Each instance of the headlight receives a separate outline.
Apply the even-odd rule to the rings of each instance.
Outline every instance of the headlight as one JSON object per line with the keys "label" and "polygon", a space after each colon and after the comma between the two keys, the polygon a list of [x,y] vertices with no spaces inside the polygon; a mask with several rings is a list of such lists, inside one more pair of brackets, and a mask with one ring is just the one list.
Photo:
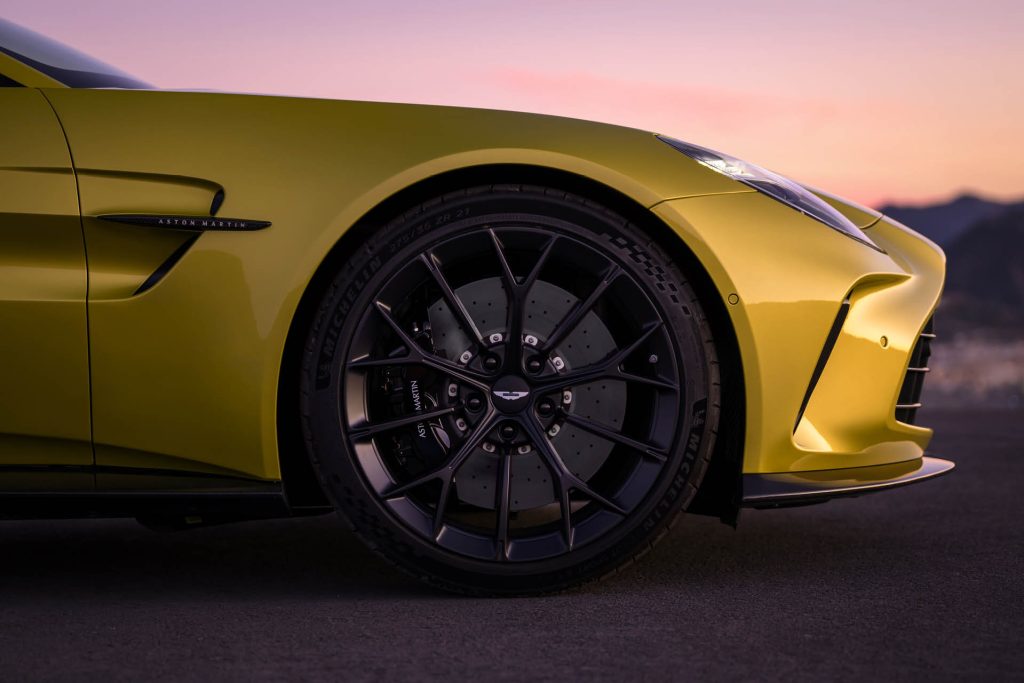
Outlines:
{"label": "headlight", "polygon": [[842,214],[817,196],[799,184],[761,167],[721,153],[668,137],[658,136],[660,140],[711,169],[745,184],[862,243],[879,251],[883,251],[865,233]]}

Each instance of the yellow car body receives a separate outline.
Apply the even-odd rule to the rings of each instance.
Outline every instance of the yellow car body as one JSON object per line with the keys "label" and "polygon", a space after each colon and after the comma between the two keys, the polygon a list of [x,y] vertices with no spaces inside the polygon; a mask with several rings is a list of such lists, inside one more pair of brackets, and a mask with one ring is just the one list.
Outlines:
{"label": "yellow car body", "polygon": [[[734,483],[747,505],[773,505],[894,485],[941,473],[953,465],[923,456],[933,431],[895,417],[913,355],[938,303],[944,276],[944,257],[938,246],[884,216],[832,197],[825,197],[885,251],[871,249],[772,199],[673,150],[649,132],[551,116],[459,108],[192,92],[71,88],[2,53],[0,74],[22,86],[0,88],[0,443],[0,462],[11,489],[108,491],[201,486],[194,481],[289,483],[288,459],[306,457],[287,430],[282,397],[295,328],[320,267],[335,254],[357,249],[384,207],[395,208],[418,187],[454,188],[468,176],[573,179],[629,202],[665,229],[702,266],[736,342],[735,370],[742,381],[740,461],[743,478]],[[271,222],[267,230],[192,233],[111,222],[98,217],[127,214],[205,216],[221,192],[219,215]]]}

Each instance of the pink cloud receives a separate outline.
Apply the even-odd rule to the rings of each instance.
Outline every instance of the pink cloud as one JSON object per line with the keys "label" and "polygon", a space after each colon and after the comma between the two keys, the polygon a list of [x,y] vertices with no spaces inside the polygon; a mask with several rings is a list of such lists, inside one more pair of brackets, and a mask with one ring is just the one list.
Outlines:
{"label": "pink cloud", "polygon": [[551,113],[562,113],[614,121],[649,119],[653,121],[671,119],[681,123],[724,130],[756,127],[762,130],[767,122],[782,121],[795,126],[820,125],[833,118],[840,109],[840,105],[826,100],[780,95],[733,91],[725,88],[618,80],[586,73],[553,73],[519,69],[497,69],[485,76],[491,85],[520,94],[534,104]]}

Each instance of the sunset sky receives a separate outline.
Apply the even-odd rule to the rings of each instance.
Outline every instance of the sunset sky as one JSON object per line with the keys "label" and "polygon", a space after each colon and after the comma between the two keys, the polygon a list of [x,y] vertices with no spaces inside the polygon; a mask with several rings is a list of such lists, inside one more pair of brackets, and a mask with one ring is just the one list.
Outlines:
{"label": "sunset sky", "polygon": [[1,16],[77,47],[161,87],[211,89],[333,98],[436,103],[533,111],[613,122],[661,132],[744,157],[805,182],[866,203],[931,201],[966,190],[1001,198],[1024,197],[1024,2],[1013,0],[921,0],[669,2],[427,0],[409,1],[250,0],[246,2],[103,0],[4,0]]}

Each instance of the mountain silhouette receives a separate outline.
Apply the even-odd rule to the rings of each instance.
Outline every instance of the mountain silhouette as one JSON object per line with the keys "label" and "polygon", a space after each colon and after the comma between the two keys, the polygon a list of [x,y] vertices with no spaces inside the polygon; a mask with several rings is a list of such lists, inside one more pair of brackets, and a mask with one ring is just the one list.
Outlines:
{"label": "mountain silhouette", "polygon": [[1022,207],[1024,203],[1009,203],[996,201],[969,194],[965,194],[943,203],[917,206],[905,205],[888,205],[881,208],[881,212],[919,232],[943,247],[950,245],[982,220],[1000,215],[1013,206]]}
{"label": "mountain silhouette", "polygon": [[956,331],[981,330],[1008,337],[1019,337],[1024,331],[1024,204],[1005,209],[1001,214],[981,220],[964,231],[962,235],[947,246],[947,276],[946,291],[940,313],[941,319],[947,319]]}

